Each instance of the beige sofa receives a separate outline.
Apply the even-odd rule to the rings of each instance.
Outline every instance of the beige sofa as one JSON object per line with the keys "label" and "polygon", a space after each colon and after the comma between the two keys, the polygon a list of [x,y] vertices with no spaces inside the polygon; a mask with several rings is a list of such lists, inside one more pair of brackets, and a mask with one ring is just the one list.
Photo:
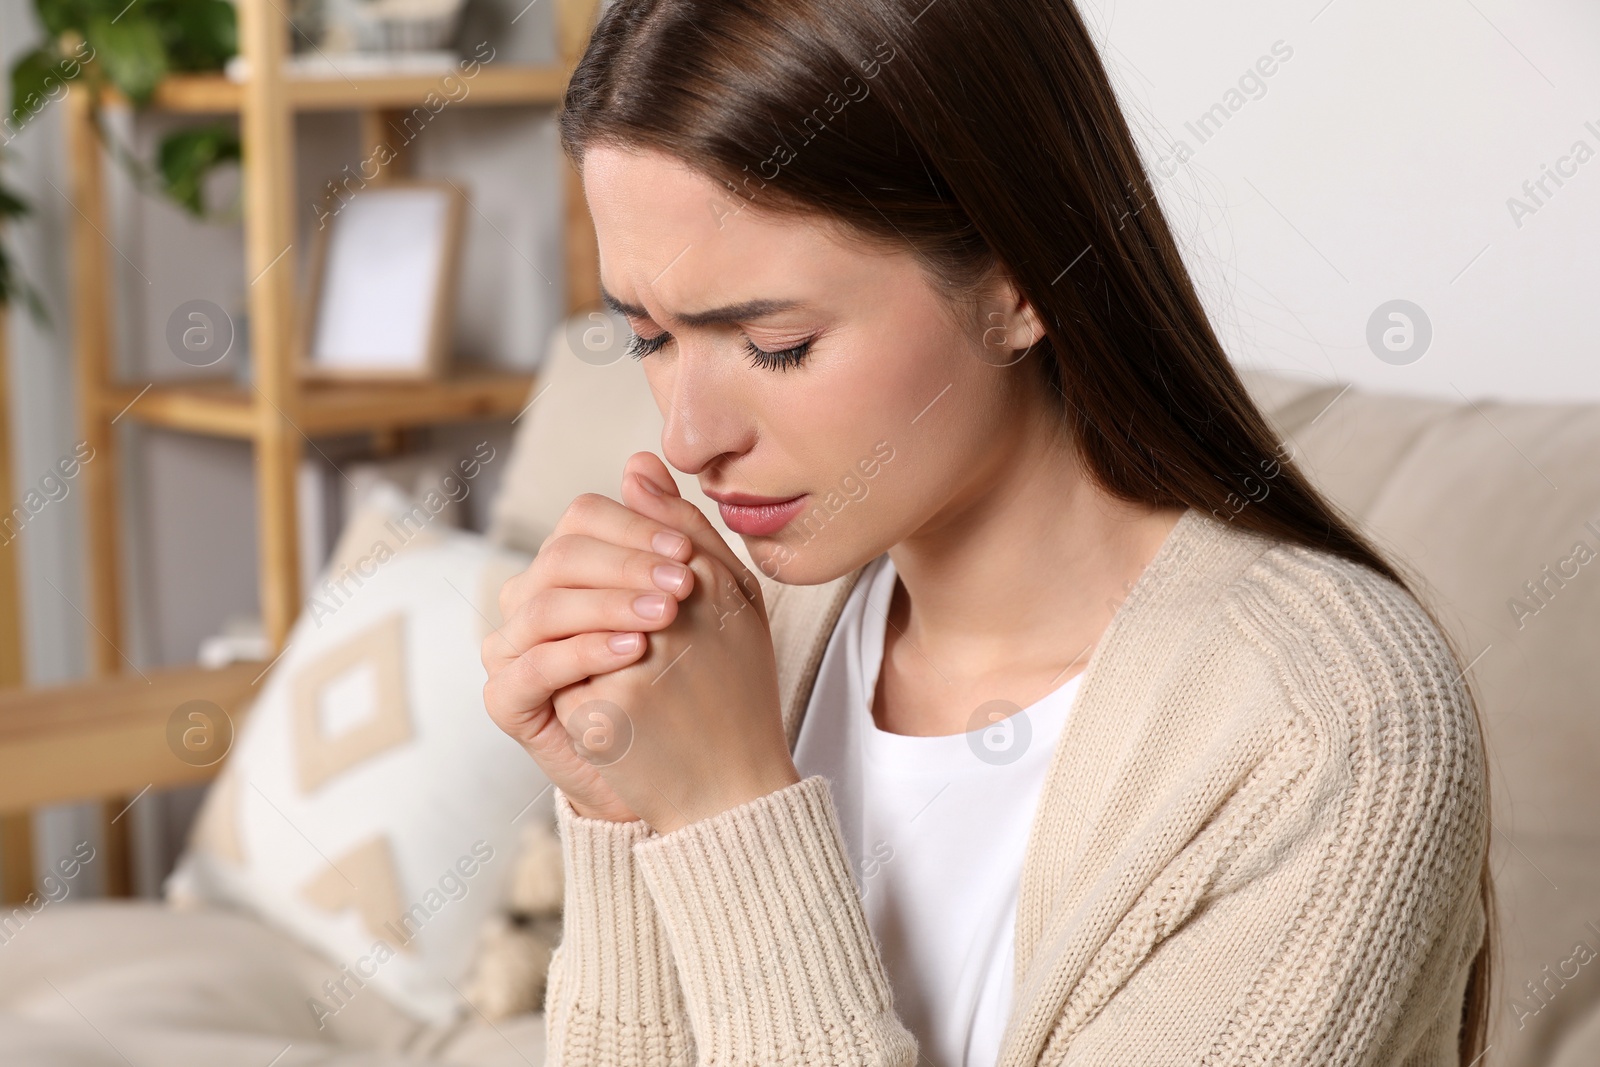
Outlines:
{"label": "beige sofa", "polygon": [[[1436,608],[1472,660],[1489,730],[1498,823],[1493,855],[1501,899],[1502,966],[1489,1065],[1586,1067],[1600,1061],[1600,888],[1600,707],[1600,405],[1461,404],[1384,395],[1330,383],[1246,371],[1247,384],[1313,479],[1423,582]],[[180,913],[153,902],[75,904],[49,905],[0,948],[0,1063],[59,1065],[191,1064],[330,1065],[400,1064],[537,1065],[543,1063],[543,1017],[535,1012],[494,1020],[474,1015],[446,1027],[418,1024],[376,995],[359,997],[320,1032],[306,1006],[330,964],[249,916],[219,912]],[[538,398],[522,421],[489,533],[497,540],[533,551],[575,494],[590,490],[615,496],[621,463],[633,450],[658,448],[661,419],[638,368],[627,359],[600,366],[578,359],[558,329],[541,375]],[[715,509],[688,477],[679,484],[721,528]]]}

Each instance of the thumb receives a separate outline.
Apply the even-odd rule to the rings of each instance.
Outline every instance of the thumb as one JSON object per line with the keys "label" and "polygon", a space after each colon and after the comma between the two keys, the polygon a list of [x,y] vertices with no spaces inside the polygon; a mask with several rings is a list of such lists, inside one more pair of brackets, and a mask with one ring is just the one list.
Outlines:
{"label": "thumb", "polygon": [[[660,522],[688,536],[698,548],[714,550],[720,556],[728,553],[727,547],[697,505],[683,497],[665,464],[658,456],[650,452],[637,452],[630,456],[625,465],[622,481],[622,503],[633,511]],[[652,486],[659,489],[660,493],[650,492]]]}
{"label": "thumb", "polygon": [[645,478],[662,490],[664,495],[681,497],[676,482],[662,459],[651,451],[641,451],[631,455],[625,465],[624,472],[624,484],[626,488],[629,474],[634,474]]}
{"label": "thumb", "polygon": [[[632,510],[661,522],[688,536],[696,548],[721,562],[740,585],[747,599],[760,596],[757,581],[696,504],[683,497],[664,462],[652,452],[638,452],[630,456],[625,466],[622,484],[622,502]],[[661,495],[653,495],[640,486],[641,477],[662,489]]]}

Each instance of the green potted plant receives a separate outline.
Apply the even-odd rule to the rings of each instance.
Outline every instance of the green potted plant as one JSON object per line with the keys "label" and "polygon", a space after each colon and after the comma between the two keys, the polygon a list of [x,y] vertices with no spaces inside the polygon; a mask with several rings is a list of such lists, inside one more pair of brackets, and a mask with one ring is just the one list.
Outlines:
{"label": "green potted plant", "polygon": [[[4,121],[11,136],[76,82],[81,81],[99,98],[98,90],[112,84],[137,107],[148,103],[161,79],[171,72],[220,71],[237,50],[237,23],[234,5],[226,0],[35,0],[35,8],[48,38],[16,60],[11,69],[11,107]],[[222,122],[168,133],[158,147],[154,168],[136,157],[109,134],[96,107],[96,127],[106,145],[142,187],[163,193],[197,217],[207,216],[202,194],[205,178],[214,168],[240,160],[238,131]]]}

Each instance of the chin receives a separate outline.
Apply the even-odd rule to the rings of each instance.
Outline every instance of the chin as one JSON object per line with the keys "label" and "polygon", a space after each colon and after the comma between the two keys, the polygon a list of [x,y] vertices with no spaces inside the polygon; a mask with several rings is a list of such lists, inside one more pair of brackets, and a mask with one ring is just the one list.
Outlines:
{"label": "chin", "polygon": [[765,538],[746,538],[746,545],[759,574],[780,584],[803,586],[821,585],[847,575],[880,553],[875,552],[863,559],[856,559],[854,553],[842,551],[840,546],[832,546],[832,550],[813,543],[794,548]]}

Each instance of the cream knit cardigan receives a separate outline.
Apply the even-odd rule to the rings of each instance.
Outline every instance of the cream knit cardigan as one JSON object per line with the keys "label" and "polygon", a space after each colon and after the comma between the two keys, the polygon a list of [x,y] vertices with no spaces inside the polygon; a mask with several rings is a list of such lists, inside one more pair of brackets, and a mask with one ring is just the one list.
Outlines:
{"label": "cream knit cardigan", "polygon": [[[1043,786],[1021,874],[1013,1010],[1001,1048],[1000,1065],[1454,1065],[1466,978],[1486,926],[1477,881],[1487,842],[1485,770],[1479,732],[1445,642],[1412,597],[1371,569],[1266,537],[1188,509],[1128,594],[1093,652]],[[899,1017],[853,882],[826,778],[815,776],[664,836],[644,825],[577,817],[559,790],[556,799],[566,873],[563,939],[553,958],[545,1003],[551,1067],[926,1065]],[[821,587],[765,585],[791,749],[828,639],[859,571]]]}

